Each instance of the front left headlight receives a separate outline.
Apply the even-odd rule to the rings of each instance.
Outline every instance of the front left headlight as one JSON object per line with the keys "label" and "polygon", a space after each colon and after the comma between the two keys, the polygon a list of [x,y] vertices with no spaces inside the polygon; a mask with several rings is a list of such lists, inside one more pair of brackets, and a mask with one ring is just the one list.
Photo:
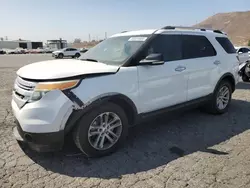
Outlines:
{"label": "front left headlight", "polygon": [[70,89],[76,86],[79,82],[79,80],[68,80],[70,81],[65,81],[47,82],[41,82],[37,84],[32,95],[30,99],[30,102],[40,100],[44,95],[50,91],[55,90],[63,90]]}

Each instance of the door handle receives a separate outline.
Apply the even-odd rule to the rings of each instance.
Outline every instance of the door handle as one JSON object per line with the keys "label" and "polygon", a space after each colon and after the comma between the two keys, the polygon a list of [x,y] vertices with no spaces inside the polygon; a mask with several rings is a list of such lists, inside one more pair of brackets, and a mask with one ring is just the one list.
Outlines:
{"label": "door handle", "polygon": [[217,60],[213,63],[216,65],[222,64],[221,63],[221,62]]}
{"label": "door handle", "polygon": [[187,68],[183,66],[179,66],[175,68],[175,71],[181,72],[185,70]]}

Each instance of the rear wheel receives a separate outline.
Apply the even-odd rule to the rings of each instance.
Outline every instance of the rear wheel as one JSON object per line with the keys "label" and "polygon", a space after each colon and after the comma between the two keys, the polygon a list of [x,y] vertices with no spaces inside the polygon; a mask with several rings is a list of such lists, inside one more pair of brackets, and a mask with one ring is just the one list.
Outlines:
{"label": "rear wheel", "polygon": [[228,109],[229,106],[231,102],[232,91],[232,87],[231,83],[227,80],[223,80],[216,89],[210,101],[204,106],[206,111],[213,114],[221,114],[225,113]]}
{"label": "rear wheel", "polygon": [[81,57],[80,56],[79,52],[78,54],[77,52],[74,57],[77,58]]}
{"label": "rear wheel", "polygon": [[77,147],[88,157],[98,157],[110,154],[117,150],[120,145],[125,141],[127,135],[128,129],[128,121],[125,113],[121,107],[113,103],[107,103],[91,111],[83,116],[78,123],[73,133],[74,140]]}

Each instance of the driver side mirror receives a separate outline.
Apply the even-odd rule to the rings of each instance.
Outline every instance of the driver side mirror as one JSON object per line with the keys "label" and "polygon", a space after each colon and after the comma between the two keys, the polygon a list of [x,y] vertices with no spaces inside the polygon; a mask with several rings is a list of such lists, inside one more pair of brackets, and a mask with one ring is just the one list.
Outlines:
{"label": "driver side mirror", "polygon": [[159,53],[154,53],[147,56],[147,57],[139,62],[139,65],[160,65],[164,64],[163,55]]}

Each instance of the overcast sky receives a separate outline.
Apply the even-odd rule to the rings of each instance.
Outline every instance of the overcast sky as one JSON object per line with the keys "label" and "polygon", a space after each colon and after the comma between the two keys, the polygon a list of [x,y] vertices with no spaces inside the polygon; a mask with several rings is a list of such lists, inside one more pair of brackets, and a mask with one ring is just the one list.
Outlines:
{"label": "overcast sky", "polygon": [[0,12],[1,16],[0,23],[0,37],[7,37],[12,40],[20,38],[30,40],[45,41],[51,39],[57,39],[61,37],[70,41],[77,37],[87,41],[91,33],[91,39],[99,39],[104,38],[106,31],[108,35],[127,30],[159,28],[166,25],[192,25],[203,20],[212,15],[219,12],[242,11],[250,10],[250,0],[177,0],[90,0],[0,0]]}

